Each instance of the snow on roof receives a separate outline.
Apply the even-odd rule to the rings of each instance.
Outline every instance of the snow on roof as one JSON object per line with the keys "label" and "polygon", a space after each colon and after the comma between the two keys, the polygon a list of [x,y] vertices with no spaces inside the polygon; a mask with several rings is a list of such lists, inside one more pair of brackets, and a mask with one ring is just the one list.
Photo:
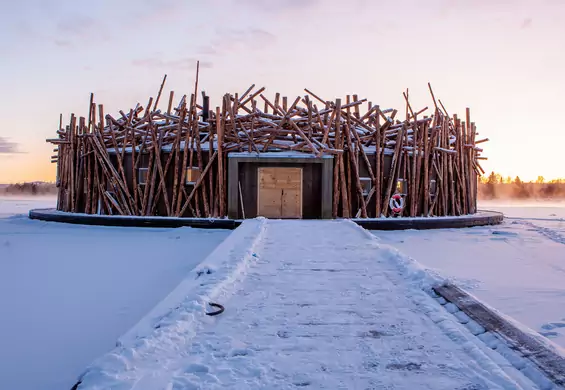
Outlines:
{"label": "snow on roof", "polygon": [[333,158],[333,155],[323,155],[319,157],[313,154],[297,151],[273,151],[269,152],[260,153],[254,152],[230,152],[227,157],[250,157],[273,158],[313,158],[311,159],[319,158]]}

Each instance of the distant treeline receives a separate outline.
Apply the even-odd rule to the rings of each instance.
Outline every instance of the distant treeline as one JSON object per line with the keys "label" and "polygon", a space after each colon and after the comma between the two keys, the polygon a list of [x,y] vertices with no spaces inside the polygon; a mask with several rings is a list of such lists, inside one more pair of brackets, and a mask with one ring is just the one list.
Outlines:
{"label": "distant treeline", "polygon": [[488,176],[481,177],[478,192],[479,199],[552,199],[565,198],[565,179],[558,179],[547,181],[540,175],[536,181],[524,182],[518,177],[513,179],[509,177],[505,178],[493,172]]}
{"label": "distant treeline", "polygon": [[20,195],[24,194],[29,195],[57,195],[57,189],[55,183],[33,182],[31,183],[23,183],[11,184],[4,187],[0,187],[0,195]]}

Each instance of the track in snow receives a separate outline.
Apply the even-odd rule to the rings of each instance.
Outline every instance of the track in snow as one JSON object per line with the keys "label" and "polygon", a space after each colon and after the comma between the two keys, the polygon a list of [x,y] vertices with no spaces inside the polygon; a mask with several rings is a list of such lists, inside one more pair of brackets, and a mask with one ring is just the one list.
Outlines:
{"label": "track in snow", "polygon": [[527,226],[540,234],[553,241],[560,244],[565,244],[565,238],[562,234],[555,230],[550,228],[540,226],[531,222],[527,219],[523,219],[511,218],[515,220],[511,224],[517,224]]}

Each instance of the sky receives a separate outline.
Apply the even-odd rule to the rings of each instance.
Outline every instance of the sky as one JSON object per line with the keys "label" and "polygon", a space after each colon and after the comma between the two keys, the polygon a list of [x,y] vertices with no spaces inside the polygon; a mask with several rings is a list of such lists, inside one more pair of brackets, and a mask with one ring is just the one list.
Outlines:
{"label": "sky", "polygon": [[529,180],[565,177],[562,155],[565,142],[564,108],[565,98],[565,0],[195,0],[18,0],[3,0],[0,23],[0,184],[37,180],[54,181],[55,165],[50,163],[53,146],[44,141],[55,136],[61,112],[66,122],[72,113],[87,117],[90,92],[109,114],[126,111],[156,95],[163,77],[167,73],[166,91],[174,90],[177,97],[193,91],[196,60],[201,61],[200,86],[216,105],[224,93],[242,93],[252,84],[266,87],[268,97],[280,92],[292,101],[307,88],[328,100],[354,93],[384,107],[404,110],[403,92],[408,88],[413,108],[433,107],[427,86],[428,81],[449,112],[463,116],[468,106],[481,138],[488,137],[490,142],[483,144],[488,161],[481,161],[484,170]]}

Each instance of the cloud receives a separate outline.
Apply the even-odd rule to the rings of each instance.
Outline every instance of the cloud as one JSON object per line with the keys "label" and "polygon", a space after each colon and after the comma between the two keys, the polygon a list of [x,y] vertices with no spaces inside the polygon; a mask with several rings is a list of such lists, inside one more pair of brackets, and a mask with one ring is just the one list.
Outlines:
{"label": "cloud", "polygon": [[275,42],[277,37],[273,34],[267,31],[261,29],[255,28],[251,28],[247,33],[247,37],[252,40],[254,44],[257,43],[261,45],[267,45]]}
{"label": "cloud", "polygon": [[265,11],[299,10],[312,7],[319,4],[321,2],[318,0],[233,0],[235,5],[239,5],[246,6]]}
{"label": "cloud", "polygon": [[174,20],[180,20],[184,17],[186,17],[186,12],[182,12],[185,7],[190,7],[190,3],[178,0],[138,0],[135,8],[128,23],[131,27],[135,27],[151,25],[162,23],[170,22]]}
{"label": "cloud", "polygon": [[18,150],[18,144],[13,142],[10,142],[7,138],[1,137],[0,138],[0,154],[9,154],[20,153]]}
{"label": "cloud", "polygon": [[54,44],[59,47],[71,47],[72,45],[71,41],[64,39],[55,38],[53,41]]}
{"label": "cloud", "polygon": [[202,46],[198,49],[198,53],[203,55],[210,56],[221,55],[239,50],[240,49],[252,50],[261,49],[267,46],[272,45],[278,40],[275,35],[265,30],[258,28],[249,28],[247,29],[216,29],[216,38],[213,38],[207,46]]}
{"label": "cloud", "polygon": [[511,13],[519,8],[519,6],[526,0],[440,0],[440,14],[444,16],[453,12],[459,12],[478,11],[486,13],[494,11],[503,11]]}
{"label": "cloud", "polygon": [[[156,68],[164,69],[183,70],[191,70],[196,69],[197,59],[190,57],[182,58],[171,60],[165,60],[161,58],[155,57],[147,57],[149,58],[137,59],[132,61],[132,65],[139,67]],[[200,61],[200,68],[213,68],[213,63],[209,61]]]}
{"label": "cloud", "polygon": [[94,19],[88,16],[82,15],[78,15],[71,18],[66,18],[58,22],[56,26],[57,30],[62,33],[71,36],[86,37],[90,36],[97,26],[98,22]]}
{"label": "cloud", "polygon": [[97,41],[101,40],[106,41],[111,38],[110,31],[101,20],[84,15],[74,15],[74,16],[60,20],[56,23],[55,30],[56,34],[52,39],[52,43],[59,47],[70,48],[84,43]]}
{"label": "cloud", "polygon": [[531,18],[527,18],[523,20],[521,24],[521,29],[527,29],[532,27],[533,19]]}
{"label": "cloud", "polygon": [[198,48],[197,53],[203,55],[208,55],[210,56],[218,54],[217,50],[214,48],[210,46],[203,46]]}

